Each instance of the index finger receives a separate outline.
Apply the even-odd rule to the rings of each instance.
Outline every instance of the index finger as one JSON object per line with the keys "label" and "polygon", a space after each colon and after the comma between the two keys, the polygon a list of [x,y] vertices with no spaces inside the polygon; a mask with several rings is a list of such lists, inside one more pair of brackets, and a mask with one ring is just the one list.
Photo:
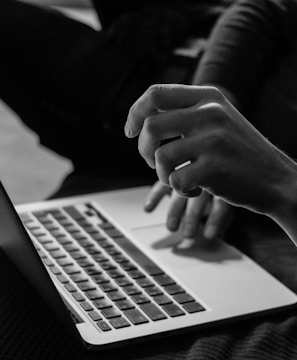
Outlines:
{"label": "index finger", "polygon": [[197,103],[203,98],[208,97],[207,95],[211,92],[212,87],[202,86],[194,86],[175,84],[163,84],[159,85],[153,85],[134,103],[130,109],[125,127],[125,133],[127,137],[132,138],[136,136],[140,133],[144,122],[147,117],[152,115],[159,111],[162,111],[184,108],[192,106]]}

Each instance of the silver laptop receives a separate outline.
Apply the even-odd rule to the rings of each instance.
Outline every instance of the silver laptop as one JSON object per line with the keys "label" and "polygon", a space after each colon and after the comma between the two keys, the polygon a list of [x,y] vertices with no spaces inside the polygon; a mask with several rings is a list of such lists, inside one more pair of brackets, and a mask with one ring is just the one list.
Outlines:
{"label": "silver laptop", "polygon": [[1,246],[11,260],[28,279],[76,339],[88,349],[99,350],[168,335],[265,314],[290,308],[296,306],[296,295],[249,258],[233,247],[221,242],[215,248],[207,249],[181,237],[179,233],[172,234],[167,231],[165,225],[168,203],[166,198],[152,214],[143,212],[143,202],[150,187],[141,187],[17,206],[15,210],[1,184],[0,189],[0,218]]}

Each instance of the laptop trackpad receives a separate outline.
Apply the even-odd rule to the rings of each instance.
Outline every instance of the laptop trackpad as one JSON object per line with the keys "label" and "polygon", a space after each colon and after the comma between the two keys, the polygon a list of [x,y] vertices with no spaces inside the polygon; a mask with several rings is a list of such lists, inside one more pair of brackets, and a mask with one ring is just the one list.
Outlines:
{"label": "laptop trackpad", "polygon": [[157,259],[167,267],[174,269],[182,269],[199,266],[207,263],[220,264],[227,262],[240,260],[242,256],[236,249],[225,244],[221,239],[211,243],[199,236],[195,239],[185,239],[182,237],[180,232],[173,233],[168,231],[164,225],[152,225],[154,226],[141,227],[132,229],[132,233],[137,242],[144,252],[151,254],[152,257]]}

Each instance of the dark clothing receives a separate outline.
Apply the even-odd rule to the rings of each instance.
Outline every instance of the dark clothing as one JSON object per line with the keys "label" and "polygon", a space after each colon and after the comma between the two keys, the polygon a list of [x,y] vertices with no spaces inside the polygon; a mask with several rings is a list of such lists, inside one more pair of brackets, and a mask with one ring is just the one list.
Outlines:
{"label": "dark clothing", "polygon": [[[111,2],[94,1],[103,19],[103,32],[98,32],[53,12],[6,0],[0,0],[0,40],[6,52],[0,58],[0,95],[19,115],[25,123],[38,133],[43,144],[73,160],[79,171],[69,177],[56,196],[106,189],[111,187],[130,186],[152,181],[153,174],[138,155],[135,142],[123,138],[122,129],[130,105],[150,83],[162,81],[166,69],[172,65],[172,50],[193,32],[205,37],[221,12],[219,20],[208,39],[208,44],[193,82],[199,84],[215,84],[228,89],[235,97],[239,107],[266,136],[293,156],[297,151],[294,137],[297,132],[295,128],[297,87],[297,50],[296,39],[297,1],[251,0],[236,1],[228,7],[228,2],[208,2],[208,11],[193,12],[194,1],[186,7],[177,2],[165,12],[167,2],[146,2],[153,6],[124,14],[133,2],[119,2],[114,8]],[[240,360],[247,359],[288,360],[297,358],[297,310],[252,320],[226,325],[141,345],[93,355],[80,350],[42,302],[0,252],[0,359],[11,359],[158,359]],[[281,230],[264,217],[240,211],[227,238],[297,293],[297,252],[293,244]]]}

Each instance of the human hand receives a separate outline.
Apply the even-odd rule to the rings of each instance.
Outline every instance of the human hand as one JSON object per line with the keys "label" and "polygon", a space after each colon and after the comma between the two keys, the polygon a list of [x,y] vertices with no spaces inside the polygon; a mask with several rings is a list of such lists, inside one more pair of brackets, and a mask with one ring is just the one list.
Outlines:
{"label": "human hand", "polygon": [[208,241],[214,241],[218,236],[222,237],[227,230],[233,217],[233,210],[231,206],[221,199],[219,197],[213,196],[206,191],[202,191],[201,195],[197,197],[189,198],[181,196],[174,190],[158,181],[157,181],[152,188],[145,201],[144,209],[148,212],[150,212],[154,210],[164,196],[169,195],[171,196],[170,204],[167,216],[167,228],[171,231],[176,231],[180,228],[184,238],[196,238],[202,233],[204,239]]}
{"label": "human hand", "polygon": [[[216,88],[208,87],[177,85],[154,85],[147,90],[135,103],[130,110],[125,129],[127,137],[134,137],[139,135],[139,152],[151,167],[156,169],[159,178],[161,182],[172,187],[182,196],[197,196],[203,188],[212,194],[219,196],[231,204],[245,207],[254,211],[267,214],[273,217],[279,217],[280,208],[287,208],[285,204],[289,197],[284,191],[287,185],[295,184],[296,174],[296,164],[260,134],[232,105]],[[162,140],[174,138],[173,141],[162,144]]]}

